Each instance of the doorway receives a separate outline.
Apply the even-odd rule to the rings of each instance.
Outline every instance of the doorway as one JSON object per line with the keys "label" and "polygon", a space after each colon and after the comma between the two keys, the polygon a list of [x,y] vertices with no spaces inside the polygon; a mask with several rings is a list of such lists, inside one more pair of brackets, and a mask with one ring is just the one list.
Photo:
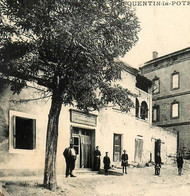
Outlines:
{"label": "doorway", "polygon": [[114,134],[114,138],[112,139],[114,139],[113,144],[113,161],[116,162],[120,161],[121,159],[121,141],[122,135],[120,134]]}
{"label": "doorway", "polygon": [[95,130],[90,129],[86,129],[77,127],[72,127],[72,133],[71,131],[73,142],[74,140],[74,146],[77,156],[76,163],[76,167],[79,168],[92,168],[92,149],[94,149],[94,144],[95,138],[94,140]]}
{"label": "doorway", "polygon": [[161,157],[161,152],[160,154],[161,150],[161,140],[159,139],[158,138],[155,142],[155,158],[158,152],[159,153]]}
{"label": "doorway", "polygon": [[140,139],[136,138],[135,141],[135,154],[134,161],[137,163],[141,163],[142,159],[143,147],[143,139]]}

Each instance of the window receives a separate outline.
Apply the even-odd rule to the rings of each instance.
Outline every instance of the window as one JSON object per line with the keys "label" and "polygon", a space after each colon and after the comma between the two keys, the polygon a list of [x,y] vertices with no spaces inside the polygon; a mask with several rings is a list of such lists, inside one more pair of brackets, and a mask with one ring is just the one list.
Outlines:
{"label": "window", "polygon": [[171,76],[171,88],[172,90],[179,89],[179,72],[178,74],[175,70],[174,72]]}
{"label": "window", "polygon": [[82,129],[81,132],[82,135],[85,135],[90,136],[90,131],[88,130]]}
{"label": "window", "polygon": [[114,134],[114,138],[113,153],[113,161],[115,162],[120,161],[121,149],[121,134]]}
{"label": "window", "polygon": [[174,118],[178,118],[179,116],[179,103],[175,101],[171,104],[171,117]]}
{"label": "window", "polygon": [[159,77],[158,79],[155,75],[155,78],[153,80],[153,94],[156,94],[160,92],[160,82]]}
{"label": "window", "polygon": [[158,122],[160,119],[160,110],[159,105],[154,105],[153,108],[153,119],[152,117],[153,122]]}
{"label": "window", "polygon": [[10,152],[13,152],[19,150],[19,152],[23,150],[28,151],[34,150],[36,147],[36,119],[30,115],[29,114],[25,114],[20,112],[10,111],[10,116],[9,132],[10,130],[9,137],[9,146]]}
{"label": "window", "polygon": [[144,100],[141,104],[141,119],[145,119],[144,120],[148,118],[148,107],[146,102]]}

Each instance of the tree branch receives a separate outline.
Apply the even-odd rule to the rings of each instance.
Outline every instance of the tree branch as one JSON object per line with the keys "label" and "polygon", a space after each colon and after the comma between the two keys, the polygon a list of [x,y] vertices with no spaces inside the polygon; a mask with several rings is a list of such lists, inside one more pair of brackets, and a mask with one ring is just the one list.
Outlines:
{"label": "tree branch", "polygon": [[48,98],[52,96],[53,95],[47,95],[49,96],[44,96],[36,98],[31,99],[33,98],[30,99],[26,99],[14,100],[10,100],[10,102],[15,103],[26,103],[30,101],[35,101]]}

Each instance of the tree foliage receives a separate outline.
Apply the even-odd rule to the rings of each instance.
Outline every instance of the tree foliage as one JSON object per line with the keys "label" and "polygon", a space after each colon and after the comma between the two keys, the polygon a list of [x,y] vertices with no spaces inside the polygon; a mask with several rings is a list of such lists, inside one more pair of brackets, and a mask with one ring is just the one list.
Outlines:
{"label": "tree foliage", "polygon": [[[95,92],[99,88],[104,98],[109,91],[109,96],[115,88],[110,88],[109,82],[115,78],[118,67],[114,62],[115,58],[125,55],[128,50],[132,47],[137,40],[138,22],[133,10],[125,5],[125,1],[117,1],[111,0],[107,1],[97,0],[84,1],[68,0],[38,0],[40,1],[33,0],[29,1],[25,0],[3,0],[1,3],[1,37],[1,68],[8,71],[8,75],[13,75],[20,76],[24,81],[20,81],[21,85],[17,85],[17,91],[19,92],[18,87],[23,87],[26,79],[30,81],[40,77],[39,83],[45,86],[52,92],[56,89],[61,94],[64,104],[72,104],[74,100],[80,109],[88,109],[89,107],[98,108],[99,102]],[[110,101],[115,101],[117,100],[110,97]]]}
{"label": "tree foliage", "polygon": [[[126,54],[138,40],[137,35],[139,28],[139,24],[137,18],[133,9],[127,6],[125,0],[28,0],[1,0],[0,5],[0,71],[4,73],[7,77],[11,76],[15,76],[11,84],[14,91],[19,93],[22,88],[27,85],[25,81],[35,81],[39,84],[46,87],[52,95],[52,106],[56,103],[67,105],[75,104],[75,106],[86,111],[90,109],[98,109],[103,104],[105,100],[118,104],[122,110],[127,111],[132,106],[132,102],[128,95],[132,95],[128,90],[118,86],[114,86],[112,81],[116,79],[117,71],[121,68],[115,63],[115,59]],[[59,117],[60,108],[55,109]],[[52,116],[50,111],[49,121]],[[57,119],[54,123],[58,123]]]}

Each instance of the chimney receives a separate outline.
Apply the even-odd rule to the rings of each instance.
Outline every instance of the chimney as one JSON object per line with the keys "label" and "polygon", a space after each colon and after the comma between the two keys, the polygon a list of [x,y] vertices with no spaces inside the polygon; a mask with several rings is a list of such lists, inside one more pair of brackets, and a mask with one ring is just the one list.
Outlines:
{"label": "chimney", "polygon": [[157,51],[153,51],[152,54],[153,59],[159,58],[158,57],[158,52]]}

